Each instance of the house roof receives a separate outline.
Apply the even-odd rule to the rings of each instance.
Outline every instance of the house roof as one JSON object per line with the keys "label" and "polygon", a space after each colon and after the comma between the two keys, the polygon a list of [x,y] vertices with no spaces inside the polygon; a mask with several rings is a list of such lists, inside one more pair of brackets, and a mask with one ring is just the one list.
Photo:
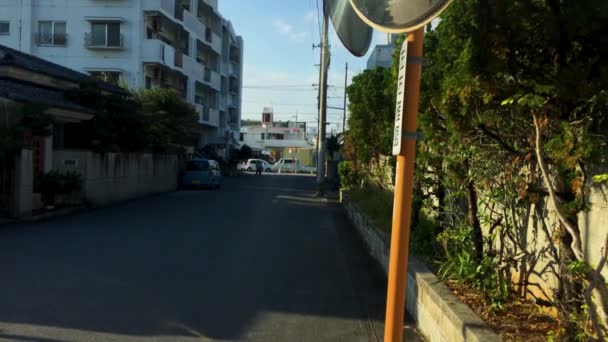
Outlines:
{"label": "house roof", "polygon": [[121,88],[106,82],[99,81],[87,74],[79,72],[74,70],[25,53],[19,51],[0,44],[0,65],[17,66],[31,71],[50,76],[54,78],[61,79],[78,83],[82,81],[93,80],[98,82],[100,88],[103,90],[115,93],[124,93],[125,91]]}
{"label": "house roof", "polygon": [[36,102],[51,107],[60,108],[85,113],[93,114],[92,110],[81,106],[72,102],[65,98],[64,92],[61,90],[56,90],[33,85],[15,80],[5,79],[0,79],[0,97],[2,97],[19,102]]}

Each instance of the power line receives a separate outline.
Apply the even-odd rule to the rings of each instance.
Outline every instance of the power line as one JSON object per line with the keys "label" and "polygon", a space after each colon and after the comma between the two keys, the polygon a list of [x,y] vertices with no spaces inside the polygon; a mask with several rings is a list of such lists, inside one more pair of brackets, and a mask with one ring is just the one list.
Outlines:
{"label": "power line", "polygon": [[310,92],[312,91],[317,92],[317,89],[297,89],[273,88],[243,88],[247,90],[258,91],[281,91],[286,92],[284,91],[291,92]]}
{"label": "power line", "polygon": [[294,88],[292,87],[301,88],[307,88],[312,86],[309,84],[301,84],[281,85],[276,85],[272,84],[274,85],[243,85],[243,88],[285,88],[289,87]]}
{"label": "power line", "polygon": [[319,5],[319,0],[316,0],[317,12],[318,29],[319,35],[319,41],[322,41],[322,35],[321,37],[322,31],[321,22],[320,18],[321,18],[320,6]]}

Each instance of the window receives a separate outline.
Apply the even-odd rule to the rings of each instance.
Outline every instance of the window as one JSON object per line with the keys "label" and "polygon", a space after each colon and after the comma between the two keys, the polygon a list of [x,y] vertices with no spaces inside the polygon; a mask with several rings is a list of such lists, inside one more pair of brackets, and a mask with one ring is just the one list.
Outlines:
{"label": "window", "polygon": [[67,40],[66,23],[57,21],[39,21],[38,43],[39,45],[56,46],[66,46]]}
{"label": "window", "polygon": [[91,24],[91,32],[89,40],[89,46],[108,47],[122,47],[122,42],[120,30],[120,23],[116,22],[109,22],[105,23],[101,22],[96,22]]}
{"label": "window", "polygon": [[152,78],[147,76],[145,78],[145,89],[151,89],[152,87]]}
{"label": "window", "polygon": [[92,76],[99,80],[110,83],[115,85],[119,85],[121,78],[121,72],[115,71],[91,71],[90,74]]}
{"label": "window", "polygon": [[6,21],[0,21],[0,35],[9,35],[10,33],[10,22]]}
{"label": "window", "polygon": [[284,140],[284,134],[273,133],[269,133],[268,135],[268,139],[283,140]]}

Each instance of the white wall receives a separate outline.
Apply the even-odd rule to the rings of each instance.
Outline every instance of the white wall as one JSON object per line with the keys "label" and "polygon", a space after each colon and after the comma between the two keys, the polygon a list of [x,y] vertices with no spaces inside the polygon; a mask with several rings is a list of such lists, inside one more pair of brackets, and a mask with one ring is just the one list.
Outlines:
{"label": "white wall", "polygon": [[[76,171],[84,177],[84,198],[93,205],[102,205],[117,201],[131,199],[157,193],[172,191],[177,188],[178,174],[178,168],[177,155],[129,154],[117,154],[113,153],[97,154],[90,151],[76,150],[54,150],[54,169],[62,171]],[[67,166],[65,160],[76,161],[76,166]]]}

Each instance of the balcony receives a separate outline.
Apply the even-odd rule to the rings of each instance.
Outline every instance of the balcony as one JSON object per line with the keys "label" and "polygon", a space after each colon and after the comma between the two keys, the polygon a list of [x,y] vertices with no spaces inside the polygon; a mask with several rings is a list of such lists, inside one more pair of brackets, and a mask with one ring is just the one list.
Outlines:
{"label": "balcony", "polygon": [[143,11],[158,11],[160,10],[172,18],[175,18],[175,11],[176,9],[175,0],[144,0],[142,5]]}
{"label": "balcony", "polygon": [[223,54],[222,53],[222,40],[220,36],[216,33],[208,26],[201,23],[204,27],[204,33],[199,37],[204,44],[211,48],[212,51],[219,55]]}
{"label": "balcony", "polygon": [[235,78],[239,78],[240,74],[240,68],[238,64],[230,63],[227,68],[229,76]]}
{"label": "balcony", "polygon": [[240,118],[240,113],[235,108],[231,108],[230,110],[229,108],[228,115],[229,113],[228,121],[230,125],[239,125],[241,117]]}
{"label": "balcony", "polygon": [[176,53],[175,49],[171,46],[159,40],[155,39],[147,39],[143,41],[142,48],[143,54],[142,56],[143,62],[150,63],[156,63],[168,66],[175,69],[175,63],[176,59],[175,55]]}
{"label": "balcony", "polygon": [[183,62],[184,56],[182,52],[178,50],[175,50],[174,53],[174,64],[176,67],[183,68]]}
{"label": "balcony", "polygon": [[235,43],[231,43],[229,50],[229,58],[230,62],[236,64],[240,64],[240,57],[241,53],[240,49]]}
{"label": "balcony", "polygon": [[184,26],[195,34],[198,38],[202,39],[205,35],[206,27],[192,14],[188,11],[184,11],[184,16],[183,22],[184,20]]}
{"label": "balcony", "polygon": [[215,127],[219,127],[219,111],[200,104],[194,104],[195,108],[199,116],[199,121],[198,119],[199,124]]}
{"label": "balcony", "polygon": [[229,97],[228,95],[228,106],[232,108],[238,108],[238,96],[234,95],[230,95]]}
{"label": "balcony", "polygon": [[218,0],[200,0],[209,6],[215,9],[217,9],[218,5]]}
{"label": "balcony", "polygon": [[195,80],[201,79],[204,75],[205,70],[203,65],[199,64],[196,60],[189,56],[183,56],[183,70],[185,74],[190,75],[188,76]]}
{"label": "balcony", "polygon": [[91,49],[99,49],[120,50],[124,49],[124,34],[119,34],[115,36],[98,36],[94,34],[88,32],[84,34],[84,47]]}
{"label": "balcony", "polygon": [[221,85],[221,81],[219,73],[215,72],[208,68],[204,68],[203,83],[207,85],[217,91],[220,91]]}

